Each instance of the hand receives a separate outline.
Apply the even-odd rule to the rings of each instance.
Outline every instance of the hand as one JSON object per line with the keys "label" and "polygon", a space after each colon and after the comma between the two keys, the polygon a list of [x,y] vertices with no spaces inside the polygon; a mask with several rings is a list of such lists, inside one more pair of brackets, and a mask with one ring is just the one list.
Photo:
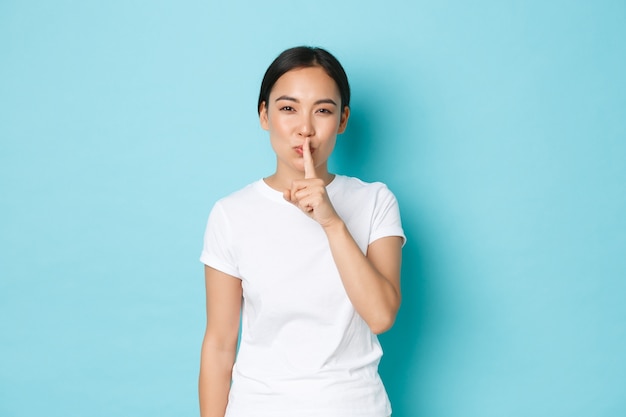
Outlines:
{"label": "hand", "polygon": [[283,191],[284,198],[298,207],[306,214],[325,227],[329,226],[341,220],[334,209],[326,191],[324,181],[317,176],[310,148],[310,140],[306,137],[303,147],[304,179],[300,180],[294,180],[290,189]]}

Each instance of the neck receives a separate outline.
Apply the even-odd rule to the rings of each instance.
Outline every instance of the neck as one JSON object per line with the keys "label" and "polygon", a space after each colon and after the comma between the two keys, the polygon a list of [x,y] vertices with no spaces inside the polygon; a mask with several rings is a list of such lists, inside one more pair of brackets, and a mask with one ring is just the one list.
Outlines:
{"label": "neck", "polygon": [[[300,172],[300,175],[283,175],[277,171],[273,174],[263,179],[267,185],[276,190],[281,192],[285,190],[290,189],[294,180],[304,179],[304,174]],[[327,187],[335,177],[335,175],[331,173],[330,174],[327,170],[322,173],[318,173],[318,178],[324,179],[324,183]]]}

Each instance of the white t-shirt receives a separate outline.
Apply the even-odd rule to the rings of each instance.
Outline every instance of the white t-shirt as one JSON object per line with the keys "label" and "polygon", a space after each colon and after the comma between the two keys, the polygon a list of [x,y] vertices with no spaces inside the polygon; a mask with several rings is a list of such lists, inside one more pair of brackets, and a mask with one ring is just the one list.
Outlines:
{"label": "white t-shirt", "polygon": [[[378,365],[382,352],[378,339],[355,310],[347,296],[332,256],[326,235],[320,225],[283,198],[282,193],[271,188],[261,179],[218,201],[210,214],[200,260],[205,264],[241,280],[243,289],[242,326],[240,344],[234,369],[226,417],[385,417],[391,414],[390,403],[378,373]],[[330,200],[364,254],[369,244],[387,235],[404,237],[396,198],[383,183],[364,183],[356,178],[338,176],[326,187]]]}

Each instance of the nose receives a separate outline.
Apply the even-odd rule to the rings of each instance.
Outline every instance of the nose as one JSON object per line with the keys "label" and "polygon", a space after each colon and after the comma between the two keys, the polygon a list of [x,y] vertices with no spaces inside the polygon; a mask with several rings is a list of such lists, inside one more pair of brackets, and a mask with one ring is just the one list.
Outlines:
{"label": "nose", "polygon": [[303,116],[300,125],[298,134],[303,137],[310,137],[314,135],[315,134],[315,130],[310,116]]}

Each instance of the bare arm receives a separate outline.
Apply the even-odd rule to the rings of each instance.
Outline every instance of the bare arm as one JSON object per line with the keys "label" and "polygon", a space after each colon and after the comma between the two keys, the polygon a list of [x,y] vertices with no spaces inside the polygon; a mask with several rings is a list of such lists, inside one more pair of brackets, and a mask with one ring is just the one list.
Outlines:
{"label": "bare arm", "polygon": [[305,213],[320,223],[327,235],[331,251],[347,293],[356,310],[374,333],[381,333],[387,330],[393,325],[401,302],[400,283],[402,237],[396,236],[386,237],[377,240],[369,245],[367,254],[363,254],[344,223],[332,206],[323,181],[317,177],[310,151],[308,138],[303,147],[305,179],[293,181],[292,188],[284,193],[285,198],[295,204]]}
{"label": "bare arm", "polygon": [[402,238],[397,236],[386,237],[377,240],[368,247],[367,256],[364,255],[342,221],[325,229],[333,256],[348,296],[357,311],[366,322],[372,331],[377,334],[387,331],[394,323],[401,302],[400,281],[401,250]]}
{"label": "bare arm", "polygon": [[206,330],[202,345],[199,381],[199,396],[201,417],[224,417],[230,387],[233,365],[235,360],[241,305],[242,289],[240,280],[205,265],[207,323]]}

